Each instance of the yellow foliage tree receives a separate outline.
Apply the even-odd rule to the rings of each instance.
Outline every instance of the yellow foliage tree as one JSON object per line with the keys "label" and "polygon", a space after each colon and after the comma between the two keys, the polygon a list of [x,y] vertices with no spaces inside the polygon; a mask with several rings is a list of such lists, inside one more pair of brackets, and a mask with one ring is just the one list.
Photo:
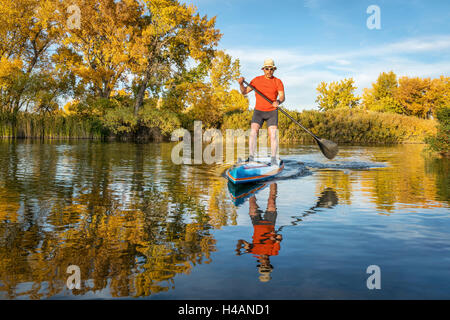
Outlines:
{"label": "yellow foliage tree", "polygon": [[424,100],[428,109],[430,115],[435,115],[438,109],[446,107],[450,109],[450,77],[446,77],[442,75],[438,78],[431,80],[429,88],[425,94]]}
{"label": "yellow foliage tree", "polygon": [[[133,43],[136,36],[134,28],[143,12],[143,8],[137,0],[123,0],[119,1],[109,0],[75,0],[73,1],[64,1],[59,4],[57,16],[62,35],[61,44],[63,45],[54,58],[60,68],[67,69],[80,78],[82,87],[89,87],[90,94],[102,98],[109,98],[119,81],[125,80],[126,72],[130,62]],[[74,16],[73,7],[79,8],[80,15],[75,17],[79,19],[79,25],[68,23]]]}
{"label": "yellow foliage tree", "polygon": [[187,96],[186,100],[189,106],[188,111],[193,119],[202,121],[206,127],[220,127],[225,113],[229,113],[235,111],[244,111],[248,109],[248,100],[243,97],[237,90],[230,90],[231,84],[234,79],[238,78],[240,74],[239,65],[239,61],[232,61],[232,57],[219,50],[216,54],[209,71],[209,83],[199,81],[188,85]]}
{"label": "yellow foliage tree", "polygon": [[319,94],[317,97],[316,101],[319,105],[319,110],[328,110],[340,108],[352,108],[356,107],[359,103],[360,97],[353,94],[356,88],[354,85],[354,81],[351,77],[350,79],[345,79],[338,82],[334,81],[329,84],[322,82],[318,85],[317,90]]}
{"label": "yellow foliage tree", "polygon": [[399,80],[399,86],[396,92],[395,97],[399,104],[403,114],[416,116],[422,118],[426,118],[429,108],[427,102],[426,94],[430,87],[430,78],[422,79],[418,77],[413,78],[405,77],[401,77]]}
{"label": "yellow foliage tree", "polygon": [[197,61],[210,60],[214,55],[214,49],[222,35],[215,28],[215,17],[209,20],[206,16],[200,17],[195,7],[180,3],[178,0],[144,0],[143,2],[150,15],[141,17],[141,22],[136,29],[138,35],[132,49],[132,62],[131,70],[136,76],[134,82],[137,94],[134,110],[136,116],[143,103],[144,95],[149,86],[159,88],[175,70],[184,71],[189,57]]}
{"label": "yellow foliage tree", "polygon": [[[34,103],[33,96],[40,84],[39,76],[35,76],[35,70],[39,70],[40,78],[42,80],[42,73],[49,73],[49,63],[48,50],[51,45],[56,43],[58,36],[57,22],[54,15],[58,1],[54,0],[25,0],[21,1],[3,0],[0,6],[0,57],[1,61],[0,72],[0,93],[3,111],[17,113],[25,104]],[[44,100],[50,98],[47,96]]]}
{"label": "yellow foliage tree", "polygon": [[391,112],[408,115],[411,115],[423,118],[429,118],[441,107],[450,105],[450,78],[444,76],[434,79],[427,78],[423,79],[416,77],[415,78],[403,77],[397,81],[396,75],[392,71],[388,73],[381,73],[376,82],[369,88],[364,89],[363,98],[363,109],[381,112]]}
{"label": "yellow foliage tree", "polygon": [[363,98],[363,108],[367,110],[382,112],[389,112],[400,113],[399,105],[394,96],[398,87],[398,83],[396,75],[392,70],[388,73],[384,72],[380,74],[376,82],[372,86],[369,90],[368,88],[364,89]]}

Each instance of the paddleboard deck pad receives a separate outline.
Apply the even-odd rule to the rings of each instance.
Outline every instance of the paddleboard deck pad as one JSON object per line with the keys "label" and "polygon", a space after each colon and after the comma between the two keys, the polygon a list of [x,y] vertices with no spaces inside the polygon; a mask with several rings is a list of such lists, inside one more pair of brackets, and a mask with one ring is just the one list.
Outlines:
{"label": "paddleboard deck pad", "polygon": [[230,168],[226,172],[226,176],[231,182],[235,184],[252,183],[267,180],[272,178],[279,174],[284,168],[284,162],[279,159],[277,164],[273,165],[270,162],[270,158],[255,158],[254,161],[248,162],[239,162]]}

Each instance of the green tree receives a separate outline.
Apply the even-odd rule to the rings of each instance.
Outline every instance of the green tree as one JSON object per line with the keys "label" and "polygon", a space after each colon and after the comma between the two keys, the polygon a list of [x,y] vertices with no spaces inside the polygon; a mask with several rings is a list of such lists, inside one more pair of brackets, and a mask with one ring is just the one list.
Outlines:
{"label": "green tree", "polygon": [[436,113],[437,121],[438,119],[437,133],[435,136],[429,137],[426,141],[429,145],[429,149],[439,154],[444,157],[450,157],[450,106],[444,106],[446,107],[439,108]]}

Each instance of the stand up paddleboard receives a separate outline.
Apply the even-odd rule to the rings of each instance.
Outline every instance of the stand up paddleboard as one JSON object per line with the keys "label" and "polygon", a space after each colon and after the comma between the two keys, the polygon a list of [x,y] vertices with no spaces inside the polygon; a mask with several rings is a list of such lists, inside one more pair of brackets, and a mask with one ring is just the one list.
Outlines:
{"label": "stand up paddleboard", "polygon": [[279,174],[284,168],[284,162],[279,159],[277,164],[273,165],[270,162],[270,158],[255,158],[254,161],[248,162],[239,162],[230,168],[226,172],[226,176],[232,183],[237,184],[250,183],[262,181],[272,178]]}

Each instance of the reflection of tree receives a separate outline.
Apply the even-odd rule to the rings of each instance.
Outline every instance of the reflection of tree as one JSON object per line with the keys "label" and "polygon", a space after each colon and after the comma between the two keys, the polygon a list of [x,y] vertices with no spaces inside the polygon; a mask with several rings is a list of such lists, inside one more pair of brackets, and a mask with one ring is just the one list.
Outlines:
{"label": "reflection of tree", "polygon": [[381,211],[391,211],[396,207],[412,204],[417,207],[429,208],[434,207],[441,207],[442,204],[434,201],[436,196],[436,180],[438,175],[433,174],[425,169],[425,160],[421,152],[424,146],[422,145],[407,145],[403,146],[397,146],[393,149],[389,148],[382,150],[381,155],[374,155],[375,161],[386,161],[385,153],[387,150],[389,166],[385,168],[361,172],[361,179],[362,191],[370,193],[373,200]]}
{"label": "reflection of tree", "polygon": [[217,228],[228,225],[228,220],[231,219],[231,224],[236,226],[237,212],[235,206],[232,206],[229,201],[225,200],[227,199],[227,182],[224,178],[222,180],[214,182],[211,189],[211,193],[209,196],[209,202],[208,211],[210,218],[210,224]]}
{"label": "reflection of tree", "polygon": [[[192,204],[200,202],[204,205],[205,210],[200,210],[194,211],[197,220],[208,223],[216,228],[231,224],[236,224],[237,213],[234,206],[229,203],[226,190],[227,179],[218,179],[214,180],[210,178],[215,177],[220,177],[220,172],[224,168],[206,165],[184,166],[174,165],[170,159],[171,155],[172,145],[168,144],[160,144],[162,158],[167,160],[166,168],[170,172],[170,179],[167,183],[168,191],[171,195],[173,203],[185,204],[188,203]],[[208,199],[200,199],[206,195]]]}
{"label": "reflection of tree", "polygon": [[427,159],[425,161],[425,168],[428,175],[434,176],[436,183],[436,196],[437,200],[440,200],[450,202],[450,179],[449,175],[450,171],[450,162],[448,159],[440,158]]}
{"label": "reflection of tree", "polygon": [[[330,188],[334,190],[342,203],[350,205],[351,204],[352,186],[352,182],[350,179],[350,175],[340,170],[335,170],[331,171],[327,170],[328,171],[317,171],[318,179],[317,185],[318,189],[317,191],[319,194],[326,190]],[[332,172],[332,174],[329,173]]]}
{"label": "reflection of tree", "polygon": [[[115,297],[143,296],[169,290],[175,286],[174,279],[176,275],[189,273],[198,264],[209,263],[216,244],[210,229],[235,223],[236,209],[226,198],[226,179],[221,179],[214,166],[176,166],[170,160],[171,144],[155,144],[101,143],[89,141],[85,143],[50,143],[42,145],[38,142],[0,143],[0,271],[0,296],[14,298],[23,296],[35,299],[50,297],[66,292],[67,267],[74,264],[80,266],[83,283],[81,290],[73,290],[74,295],[105,290]],[[363,192],[367,192],[380,208],[409,203],[425,207],[442,206],[440,202],[432,202],[436,197],[448,202],[448,162],[424,162],[416,145],[387,151],[389,156],[375,156],[374,161],[389,161],[390,167],[365,171],[353,171],[350,176],[342,171],[317,171],[319,198],[315,206],[295,217],[294,224],[318,210],[336,205],[338,197],[340,203],[349,204],[356,183],[360,183]]]}
{"label": "reflection of tree", "polygon": [[[210,261],[210,252],[214,250],[214,240],[209,233],[207,225],[197,223],[177,224],[167,222],[167,200],[163,198],[156,199],[155,190],[151,190],[147,196],[153,199],[151,206],[140,209],[122,210],[118,202],[114,200],[104,205],[92,205],[92,194],[84,194],[72,200],[77,205],[70,205],[58,212],[52,212],[52,216],[77,216],[73,223],[69,223],[51,232],[44,232],[39,236],[35,227],[24,230],[14,230],[16,237],[7,247],[3,244],[0,249],[2,260],[0,273],[4,284],[2,291],[6,291],[11,299],[15,296],[14,291],[17,285],[24,282],[34,282],[33,288],[20,294],[40,299],[44,295],[39,293],[45,281],[49,285],[45,296],[52,296],[64,289],[66,276],[65,271],[69,265],[74,264],[80,267],[83,280],[92,279],[83,283],[82,289],[73,292],[81,295],[89,291],[101,290],[109,286],[112,296],[139,296],[168,290],[170,281],[176,274],[189,272],[193,265]],[[1,232],[9,235],[17,225],[3,221]]]}
{"label": "reflection of tree", "polygon": [[351,204],[353,190],[359,190],[370,195],[365,198],[376,204],[377,209],[381,212],[391,212],[396,208],[413,204],[417,207],[430,208],[443,206],[438,200],[449,201],[448,192],[449,188],[448,181],[448,159],[438,159],[434,161],[428,160],[421,153],[424,145],[404,145],[400,146],[380,148],[372,154],[374,162],[387,162],[388,166],[384,168],[354,171],[350,174],[341,170],[320,170],[316,172],[318,179],[317,189],[318,194],[329,187],[333,188],[342,203]]}
{"label": "reflection of tree", "polygon": [[[0,291],[8,298],[23,296],[35,299],[50,297],[66,291],[67,269],[69,265],[79,265],[83,282],[80,290],[73,290],[73,294],[83,294],[108,289],[112,296],[141,296],[168,290],[174,287],[174,278],[176,274],[189,273],[194,265],[211,262],[211,252],[215,251],[215,241],[210,232],[211,226],[218,227],[227,223],[233,213],[232,206],[223,202],[226,181],[212,181],[211,175],[200,183],[195,183],[197,167],[175,166],[166,158],[168,146],[163,144],[140,145],[121,143],[104,144],[93,142],[79,143],[62,152],[52,145],[48,147],[45,157],[39,147],[30,148],[27,155],[16,150],[19,145],[0,145],[1,151],[6,150],[7,156],[0,158],[0,166],[6,169],[0,172]],[[31,172],[28,176],[20,173],[21,168],[17,164],[25,159],[32,159]],[[58,171],[61,167],[61,159],[65,161],[64,168],[71,167],[73,173],[64,179]]]}

